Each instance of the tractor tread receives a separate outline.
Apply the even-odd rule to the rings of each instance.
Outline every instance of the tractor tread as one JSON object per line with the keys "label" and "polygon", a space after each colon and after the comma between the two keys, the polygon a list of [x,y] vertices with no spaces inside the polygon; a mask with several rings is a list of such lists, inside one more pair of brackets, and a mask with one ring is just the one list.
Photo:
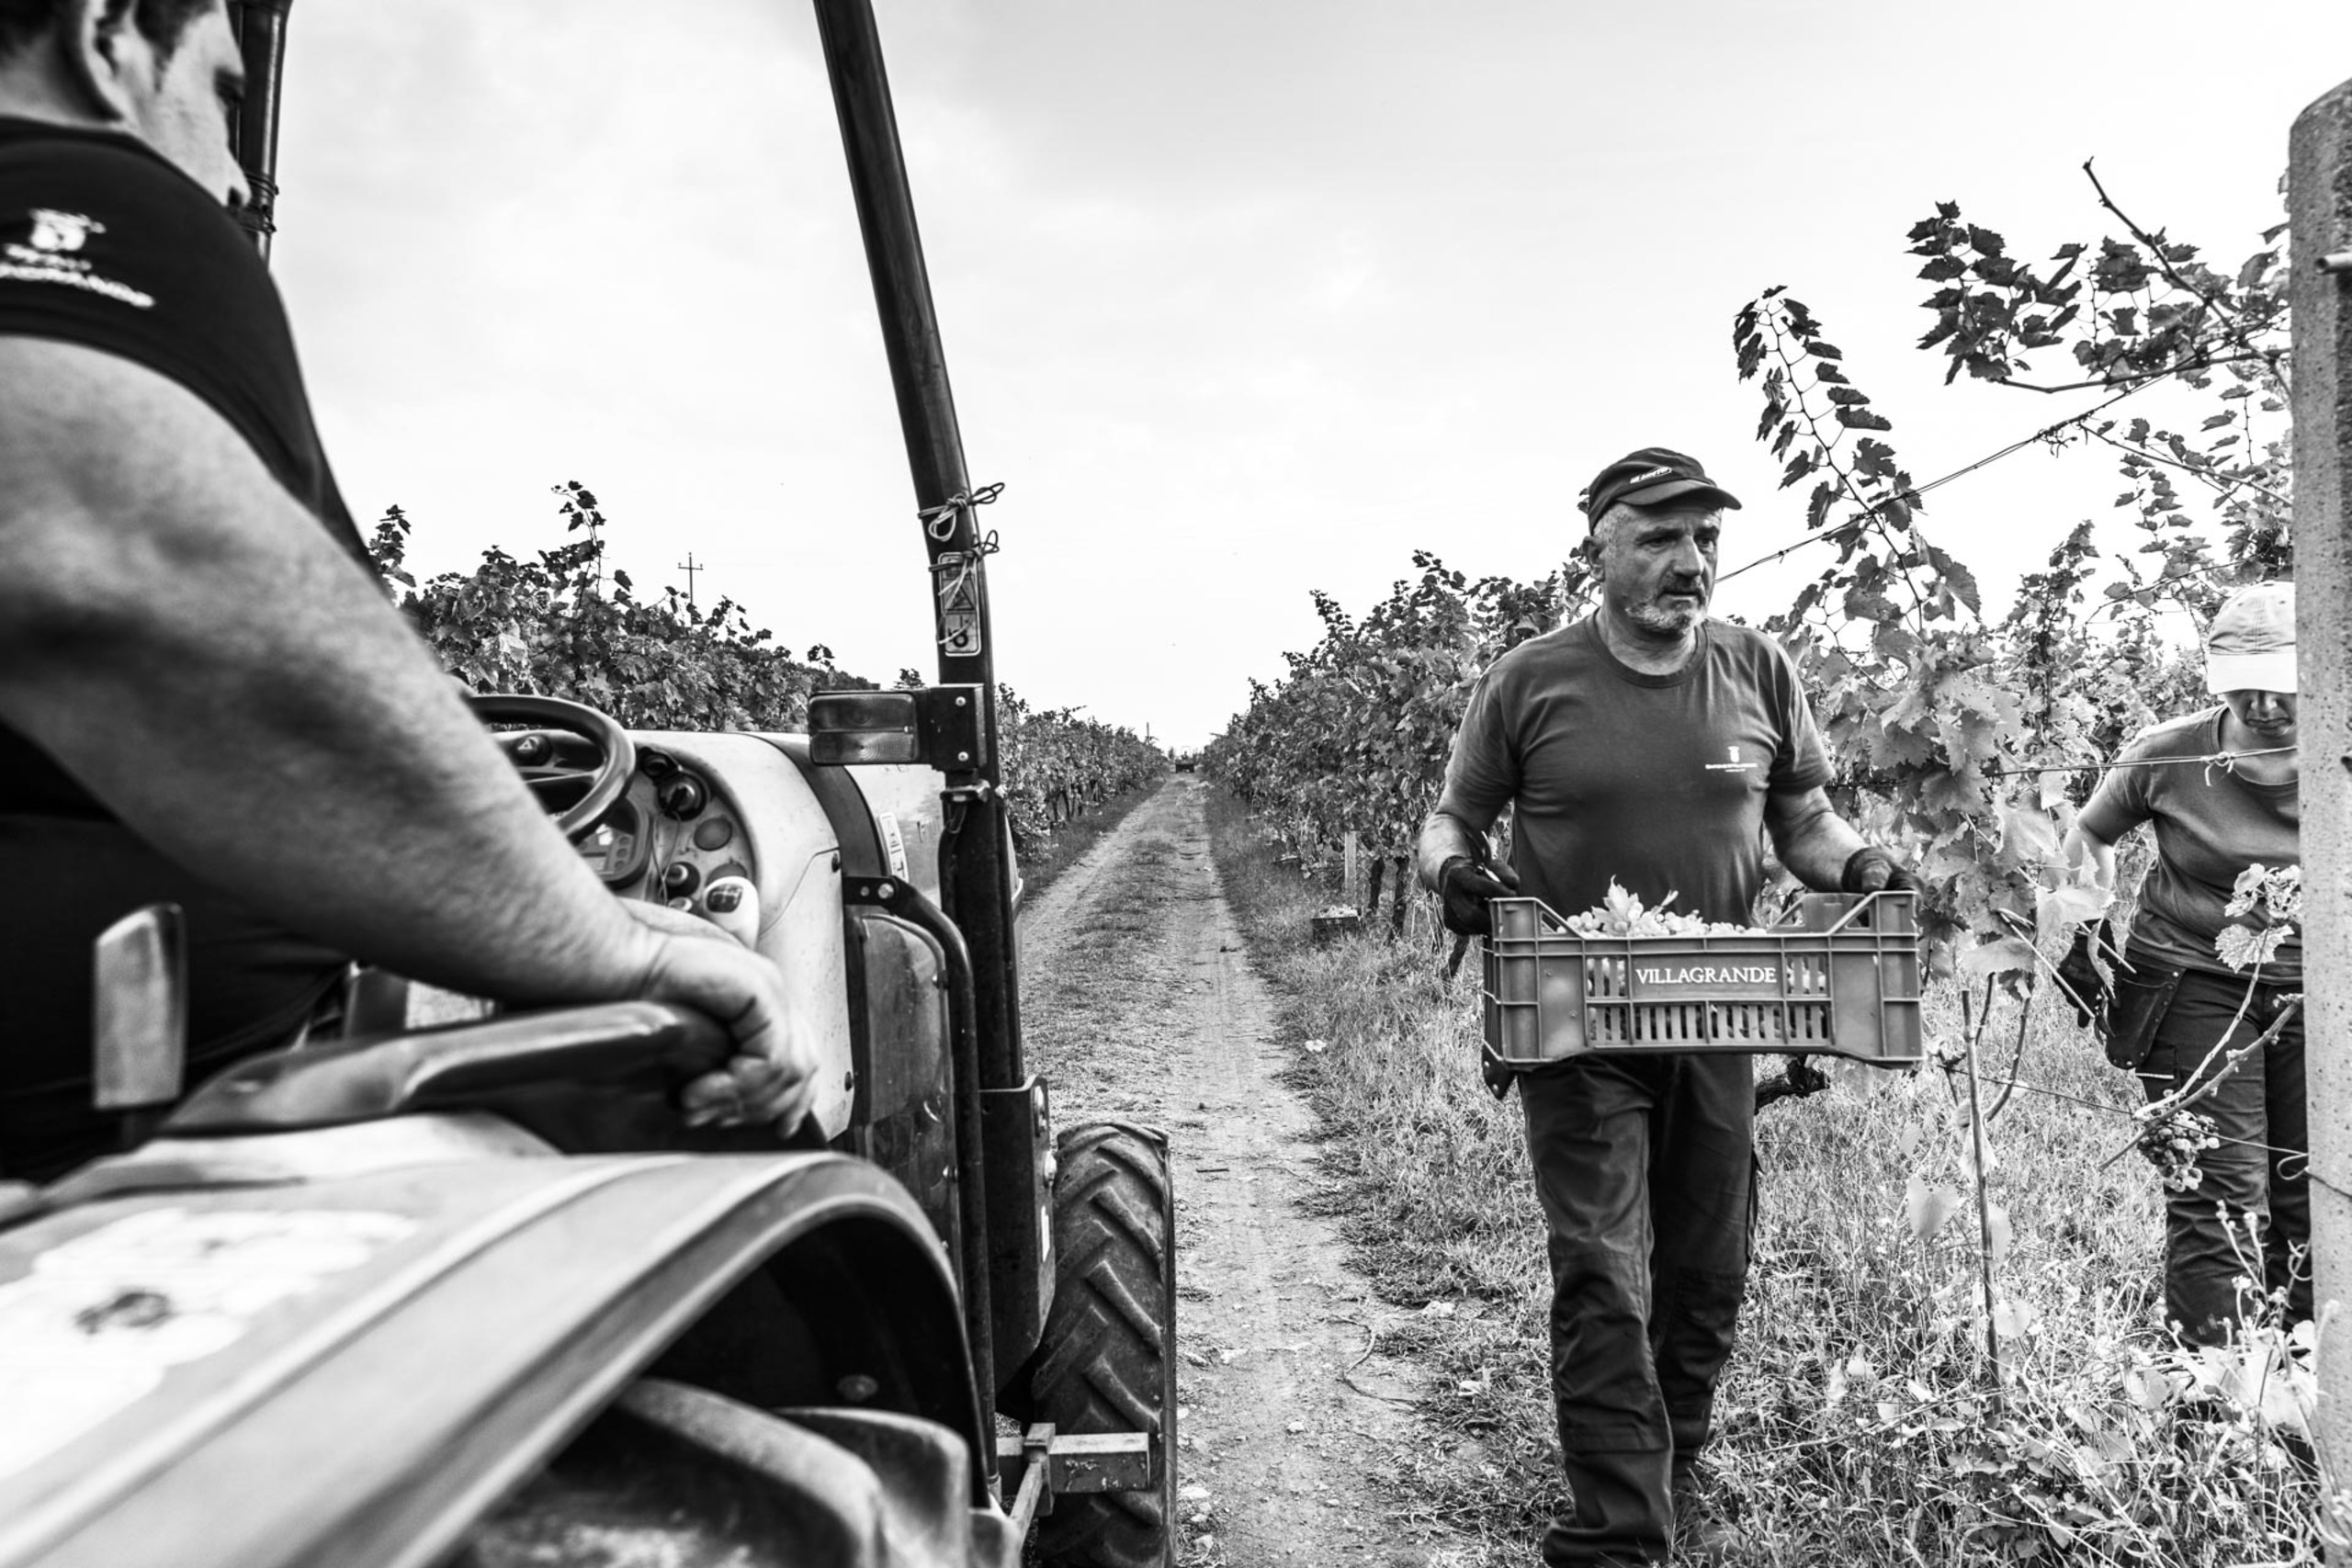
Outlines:
{"label": "tractor tread", "polygon": [[1157,1438],[1155,1485],[1147,1491],[1057,1496],[1053,1513],[1038,1521],[1039,1558],[1051,1568],[1167,1568],[1174,1562],[1174,1308],[1170,1191],[1162,1145],[1146,1130],[1099,1122],[1068,1130],[1059,1141],[1054,1213],[1057,1288],[1040,1346],[1027,1371],[1034,1416],[1069,1433],[1146,1430]]}

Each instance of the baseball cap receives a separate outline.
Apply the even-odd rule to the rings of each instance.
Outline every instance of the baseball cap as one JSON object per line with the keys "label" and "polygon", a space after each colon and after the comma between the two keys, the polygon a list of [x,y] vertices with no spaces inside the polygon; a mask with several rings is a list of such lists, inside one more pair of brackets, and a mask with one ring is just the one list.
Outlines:
{"label": "baseball cap", "polygon": [[2296,636],[2293,583],[2272,581],[2239,588],[2225,599],[2207,629],[2205,640],[2208,691],[2217,694],[2238,690],[2262,690],[2290,694],[2297,692]]}
{"label": "baseball cap", "polygon": [[1694,496],[1724,509],[1740,509],[1740,502],[1710,479],[1697,459],[1670,449],[1654,446],[1638,449],[1604,468],[1584,491],[1579,503],[1587,514],[1589,528],[1613,505],[1623,502],[1642,508]]}

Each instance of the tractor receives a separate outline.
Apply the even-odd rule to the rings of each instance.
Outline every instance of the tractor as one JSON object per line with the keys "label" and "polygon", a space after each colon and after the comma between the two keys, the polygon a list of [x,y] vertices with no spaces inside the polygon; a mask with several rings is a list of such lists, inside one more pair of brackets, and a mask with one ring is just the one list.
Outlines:
{"label": "tractor", "polygon": [[[1176,1490],[1173,1212],[1166,1137],[1140,1124],[1053,1127],[1046,1085],[1023,1065],[1015,923],[1019,887],[1001,781],[985,558],[869,0],[814,0],[910,462],[940,643],[936,686],[816,694],[805,733],[634,733],[595,709],[542,695],[480,696],[479,716],[615,896],[685,908],[776,960],[824,1059],[815,1107],[799,1131],[686,1129],[668,1097],[726,1051],[711,1021],[649,1002],[513,1013],[462,1006],[379,970],[352,971],[340,1033],[243,1060],[192,1089],[183,1084],[184,960],[175,910],[162,905],[128,915],[98,942],[93,1046],[99,1105],[121,1115],[126,1148],[42,1187],[0,1185],[0,1563],[361,1568],[639,1562],[1006,1568],[1024,1559],[1098,1568],[1170,1564]],[[236,134],[256,195],[248,223],[267,254],[286,0],[233,6],[251,84]]]}

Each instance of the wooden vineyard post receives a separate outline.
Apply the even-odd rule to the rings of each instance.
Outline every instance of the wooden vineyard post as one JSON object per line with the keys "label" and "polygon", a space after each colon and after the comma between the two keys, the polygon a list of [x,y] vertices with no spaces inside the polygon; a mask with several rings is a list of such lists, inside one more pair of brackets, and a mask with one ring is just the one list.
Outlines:
{"label": "wooden vineyard post", "polygon": [[1358,897],[1360,856],[1360,838],[1356,831],[1349,830],[1343,838],[1343,882],[1339,902],[1351,908],[1361,908]]}
{"label": "wooden vineyard post", "polygon": [[[2327,1475],[2326,1533],[2335,1542],[2352,1541],[2352,1517],[2339,1500],[2352,1482],[2352,1055],[2343,1048],[2352,1038],[2352,81],[2313,102],[2296,120],[2290,136],[2290,179],[2296,551],[2305,926],[2303,937],[2315,1300],[2320,1323],[2319,1403],[2313,1430]],[[2352,1565],[2352,1545],[2331,1545],[2330,1562]]]}

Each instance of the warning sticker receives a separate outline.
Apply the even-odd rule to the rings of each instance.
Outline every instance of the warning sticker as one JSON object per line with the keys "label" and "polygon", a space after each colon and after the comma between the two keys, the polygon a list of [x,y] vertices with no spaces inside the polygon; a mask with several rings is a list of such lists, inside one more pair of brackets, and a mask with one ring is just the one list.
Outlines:
{"label": "warning sticker", "polygon": [[886,811],[878,814],[877,818],[891,874],[903,882],[909,875],[909,864],[902,833],[895,813]]}
{"label": "warning sticker", "polygon": [[30,1274],[0,1286],[0,1477],[23,1469],[150,1393],[172,1367],[214,1354],[242,1337],[263,1310],[315,1289],[331,1276],[349,1270],[416,1228],[414,1221],[391,1213],[342,1211],[207,1211],[167,1208],[146,1212],[93,1230],[35,1258]]}
{"label": "warning sticker", "polygon": [[979,607],[979,587],[976,558],[959,553],[943,553],[935,563],[941,648],[950,656],[974,657],[982,651]]}

